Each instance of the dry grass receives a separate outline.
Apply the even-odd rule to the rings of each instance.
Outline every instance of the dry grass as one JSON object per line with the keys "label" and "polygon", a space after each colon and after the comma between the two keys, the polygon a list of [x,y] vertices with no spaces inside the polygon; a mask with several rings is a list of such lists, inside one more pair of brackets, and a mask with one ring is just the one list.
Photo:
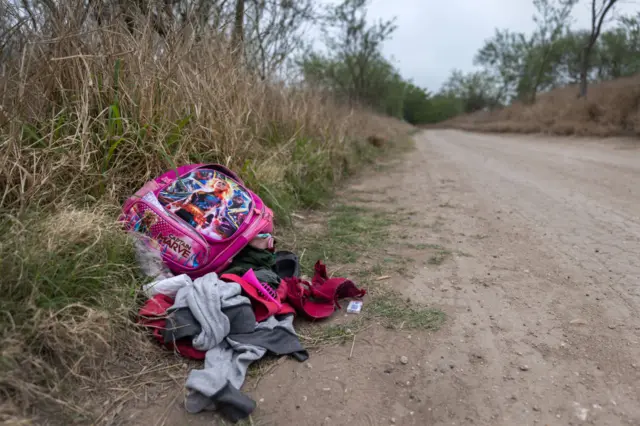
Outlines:
{"label": "dry grass", "polygon": [[474,131],[527,133],[548,133],[560,135],[594,136],[598,137],[619,136],[640,136],[640,75],[591,85],[587,99],[578,99],[576,95],[578,91],[577,87],[570,86],[540,95],[534,105],[515,104],[501,110],[490,112],[480,112],[455,118],[443,124],[450,127]]}
{"label": "dry grass", "polygon": [[197,40],[179,32],[170,34],[163,46],[141,16],[136,35],[128,34],[123,22],[116,20],[100,28],[61,29],[63,35],[51,41],[35,36],[21,53],[3,65],[0,83],[0,258],[2,269],[0,312],[0,399],[9,402],[0,406],[0,420],[9,421],[25,416],[60,424],[104,422],[145,382],[145,375],[157,368],[174,368],[175,360],[160,351],[134,330],[133,321],[141,282],[129,243],[115,223],[120,202],[149,178],[177,164],[188,162],[221,162],[238,171],[276,212],[281,223],[294,208],[318,206],[337,184],[380,151],[366,140],[371,136],[387,142],[408,133],[409,125],[363,111],[347,109],[309,90],[260,81],[236,65],[215,34]]}

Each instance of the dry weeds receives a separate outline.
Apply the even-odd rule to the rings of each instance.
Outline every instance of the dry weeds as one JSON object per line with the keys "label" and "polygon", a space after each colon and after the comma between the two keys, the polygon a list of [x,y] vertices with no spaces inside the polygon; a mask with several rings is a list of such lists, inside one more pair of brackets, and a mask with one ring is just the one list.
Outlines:
{"label": "dry weeds", "polygon": [[450,127],[473,131],[516,133],[547,133],[561,135],[594,136],[598,137],[621,136],[640,136],[640,75],[590,85],[587,99],[578,99],[576,95],[578,91],[575,85],[556,90],[540,95],[534,105],[515,104],[500,110],[489,112],[480,112],[455,118],[445,123],[445,127]]}
{"label": "dry weeds", "polygon": [[[168,35],[166,43],[156,38],[145,17],[138,17],[137,34],[131,35],[120,19],[98,28],[73,28],[73,18],[60,16],[61,36],[51,40],[35,34],[21,53],[2,65],[0,80],[0,259],[2,278],[0,308],[0,398],[8,402],[0,406],[2,420],[44,419],[53,424],[107,422],[125,401],[162,369],[164,380],[173,380],[168,372],[184,364],[151,344],[133,325],[141,281],[129,243],[115,224],[120,203],[146,180],[171,167],[186,162],[221,162],[238,171],[278,214],[281,223],[293,209],[317,205],[340,182],[380,150],[366,141],[369,135],[385,142],[406,134],[411,128],[398,121],[338,105],[327,96],[302,88],[261,81],[236,64],[229,55],[224,40],[213,34],[197,40],[181,30]],[[59,8],[70,14],[74,8]]]}

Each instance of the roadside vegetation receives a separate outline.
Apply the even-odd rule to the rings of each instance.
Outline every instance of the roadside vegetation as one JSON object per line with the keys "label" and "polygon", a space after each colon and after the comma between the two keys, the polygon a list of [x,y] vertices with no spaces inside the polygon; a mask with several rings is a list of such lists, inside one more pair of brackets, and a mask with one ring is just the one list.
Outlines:
{"label": "roadside vegetation", "polygon": [[[388,115],[399,117],[410,123],[426,127],[441,126],[477,131],[520,132],[546,132],[564,135],[572,134],[601,136],[640,135],[640,13],[625,15],[618,11],[620,0],[533,0],[535,29],[530,33],[520,32],[516,29],[496,29],[494,35],[486,40],[473,58],[475,69],[471,71],[452,70],[451,75],[438,91],[429,91],[405,80],[388,60],[374,52],[379,45],[392,35],[395,28],[395,20],[382,21],[354,37],[349,29],[362,24],[361,15],[351,13],[353,5],[364,2],[355,0],[333,10],[329,22],[342,22],[324,29],[326,49],[319,51],[307,51],[298,62],[305,81],[326,88],[347,103],[363,102]],[[581,7],[592,11],[588,28],[575,28],[574,10]],[[364,55],[356,59],[349,52],[361,45]],[[360,80],[359,75],[369,76]]]}
{"label": "roadside vegetation", "polygon": [[311,25],[354,26],[348,34],[357,40],[342,52],[344,62],[367,56],[378,58],[383,37],[371,50],[362,34],[371,28],[357,25],[366,17],[366,1],[346,0],[341,7],[349,8],[361,21],[346,21],[332,9],[320,10],[313,1],[176,1],[171,3],[67,0],[55,1],[0,2],[0,263],[1,267],[0,330],[0,420],[8,422],[28,418],[62,424],[105,422],[132,393],[145,387],[148,373],[182,366],[147,340],[134,326],[141,282],[132,247],[116,223],[121,203],[147,180],[176,165],[191,162],[219,162],[235,170],[276,212],[279,229],[288,226],[292,211],[325,205],[336,187],[367,164],[406,145],[413,127],[354,89],[347,94],[334,92],[331,87],[307,79],[304,72],[305,33]]}
{"label": "roadside vegetation", "polygon": [[[474,57],[477,70],[466,73],[455,70],[438,95],[453,100],[454,105],[448,118],[455,117],[443,126],[475,131],[570,134],[597,136],[640,135],[640,13],[625,16],[617,10],[619,0],[534,0],[536,29],[530,35],[511,29],[496,29],[494,36],[487,40]],[[574,28],[574,10],[579,7],[587,7],[591,12],[591,25],[587,28]]]}

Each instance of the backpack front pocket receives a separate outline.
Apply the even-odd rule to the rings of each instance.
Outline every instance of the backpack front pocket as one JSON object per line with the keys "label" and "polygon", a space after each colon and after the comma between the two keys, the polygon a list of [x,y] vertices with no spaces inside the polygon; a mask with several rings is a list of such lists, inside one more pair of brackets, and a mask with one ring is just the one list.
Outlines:
{"label": "backpack front pocket", "polygon": [[124,222],[127,230],[141,236],[146,245],[153,249],[161,251],[163,259],[171,269],[177,272],[186,272],[197,269],[210,261],[210,250],[209,245],[204,238],[172,213],[164,209],[153,192],[148,192],[131,203],[124,216]]}

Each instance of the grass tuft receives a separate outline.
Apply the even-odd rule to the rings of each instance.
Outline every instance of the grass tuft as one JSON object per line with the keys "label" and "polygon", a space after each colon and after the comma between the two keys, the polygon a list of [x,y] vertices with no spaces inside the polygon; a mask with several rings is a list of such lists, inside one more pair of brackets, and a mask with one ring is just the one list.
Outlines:
{"label": "grass tuft", "polygon": [[353,335],[361,330],[365,326],[364,317],[357,317],[348,324],[328,324],[330,325],[315,324],[302,326],[298,333],[303,344],[308,348],[314,348],[330,344],[343,344],[353,337]]}
{"label": "grass tuft", "polygon": [[[330,344],[343,344],[349,342],[354,335],[364,330],[373,322],[377,322],[386,328],[397,329],[431,331],[439,329],[445,320],[445,315],[442,311],[419,304],[404,300],[399,293],[390,290],[381,286],[375,286],[373,293],[367,299],[360,314],[354,316],[345,324],[321,324],[303,325],[298,331],[301,339],[307,348],[313,348]],[[371,284],[368,289],[372,289]]]}
{"label": "grass tuft", "polygon": [[387,291],[375,296],[367,303],[366,316],[375,319],[382,320],[384,325],[389,328],[396,328],[424,330],[437,330],[444,321],[445,317],[444,313],[439,310],[430,308],[404,300],[398,293]]}
{"label": "grass tuft", "polygon": [[439,265],[443,263],[452,253],[450,250],[446,249],[440,248],[431,256],[429,257],[428,262],[429,264],[434,265]]}

